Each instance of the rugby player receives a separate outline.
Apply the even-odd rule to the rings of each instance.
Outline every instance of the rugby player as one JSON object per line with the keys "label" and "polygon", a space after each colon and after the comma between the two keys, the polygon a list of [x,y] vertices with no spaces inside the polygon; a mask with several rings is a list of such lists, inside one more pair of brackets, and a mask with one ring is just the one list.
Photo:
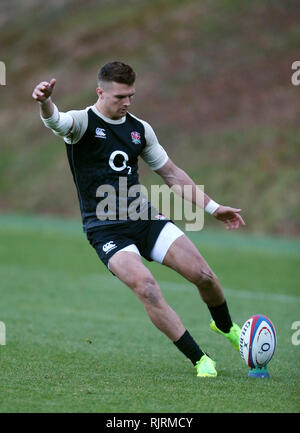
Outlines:
{"label": "rugby player", "polygon": [[[82,218],[84,232],[100,258],[110,271],[130,288],[143,304],[147,314],[155,326],[169,338],[175,345],[194,365],[198,377],[217,377],[216,363],[196,342],[185,327],[181,319],[165,300],[160,287],[149,270],[143,263],[141,257],[149,261],[153,260],[173,269],[196,286],[212,317],[210,328],[228,339],[238,351],[240,327],[232,321],[223,291],[216,275],[186,234],[169,219],[159,214],[148,200],[141,200],[138,209],[143,218],[132,218],[129,210],[135,197],[125,194],[127,200],[121,199],[120,178],[126,191],[139,184],[138,157],[142,158],[163,180],[170,188],[175,187],[180,194],[186,184],[190,186],[192,193],[188,199],[224,223],[227,229],[236,229],[246,224],[240,214],[241,209],[220,205],[198,188],[190,177],[169,158],[149,123],[137,117],[128,111],[135,93],[136,75],[132,67],[115,60],[104,65],[99,69],[96,92],[98,97],[94,104],[82,110],[60,112],[52,100],[56,79],[40,82],[35,88],[31,97],[40,104],[40,116],[45,126],[64,139],[69,163],[77,191]],[[107,212],[110,195],[116,198],[115,212]],[[105,184],[106,192],[101,189]]]}

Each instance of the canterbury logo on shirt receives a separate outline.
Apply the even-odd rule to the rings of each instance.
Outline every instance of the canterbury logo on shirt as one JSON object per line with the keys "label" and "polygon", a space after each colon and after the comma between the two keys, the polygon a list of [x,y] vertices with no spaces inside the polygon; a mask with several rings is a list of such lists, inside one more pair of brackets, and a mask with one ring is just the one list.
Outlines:
{"label": "canterbury logo on shirt", "polygon": [[95,137],[102,138],[106,138],[106,134],[105,129],[97,127],[95,131]]}

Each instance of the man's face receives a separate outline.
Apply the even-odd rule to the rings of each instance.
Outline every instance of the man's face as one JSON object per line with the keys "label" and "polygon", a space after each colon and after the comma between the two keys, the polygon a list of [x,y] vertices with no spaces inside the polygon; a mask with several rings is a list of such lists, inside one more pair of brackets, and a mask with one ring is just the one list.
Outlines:
{"label": "man's face", "polygon": [[96,89],[99,98],[98,102],[101,108],[101,112],[106,116],[112,119],[116,120],[121,118],[126,115],[127,110],[131,103],[132,97],[134,96],[135,92],[134,84],[130,86],[126,84],[114,82],[109,82],[104,84]]}

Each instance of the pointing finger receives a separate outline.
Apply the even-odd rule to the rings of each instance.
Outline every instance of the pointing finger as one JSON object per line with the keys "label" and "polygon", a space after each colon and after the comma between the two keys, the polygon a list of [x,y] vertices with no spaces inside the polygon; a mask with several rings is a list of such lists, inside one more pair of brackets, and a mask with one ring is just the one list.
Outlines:
{"label": "pointing finger", "polygon": [[50,87],[53,89],[56,83],[56,79],[54,78],[52,79],[51,79],[50,83]]}
{"label": "pointing finger", "polygon": [[237,215],[236,215],[238,219],[242,226],[246,226],[246,224],[243,219],[238,213]]}

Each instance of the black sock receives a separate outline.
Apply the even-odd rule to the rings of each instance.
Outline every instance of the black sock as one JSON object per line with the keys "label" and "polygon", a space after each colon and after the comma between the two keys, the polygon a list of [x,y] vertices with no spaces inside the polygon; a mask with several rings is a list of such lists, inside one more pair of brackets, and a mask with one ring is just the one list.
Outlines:
{"label": "black sock", "polygon": [[208,307],[214,321],[218,329],[225,333],[229,332],[232,325],[233,325],[229,312],[226,301],[224,301],[224,303],[218,306],[214,307]]}
{"label": "black sock", "polygon": [[188,358],[190,359],[194,366],[196,364],[204,354],[198,345],[192,337],[187,330],[186,330],[184,334],[175,342],[174,343],[179,350]]}

